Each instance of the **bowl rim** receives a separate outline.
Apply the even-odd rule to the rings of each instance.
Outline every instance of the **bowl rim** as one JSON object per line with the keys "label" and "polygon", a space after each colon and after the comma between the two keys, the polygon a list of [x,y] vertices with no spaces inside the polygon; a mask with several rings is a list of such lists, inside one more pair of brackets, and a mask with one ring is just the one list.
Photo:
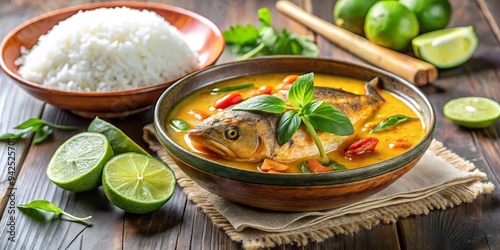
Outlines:
{"label": "bowl rim", "polygon": [[223,52],[225,47],[224,39],[221,31],[218,26],[209,19],[202,15],[192,11],[176,6],[158,3],[144,2],[130,2],[113,1],[109,2],[101,2],[84,4],[53,10],[25,21],[10,31],[3,39],[0,43],[0,68],[9,76],[24,86],[34,89],[38,91],[49,92],[53,94],[83,97],[102,97],[130,95],[138,93],[153,91],[167,87],[182,77],[177,78],[169,81],[157,84],[124,90],[110,91],[67,91],[54,88],[45,87],[44,85],[27,80],[12,71],[6,64],[4,60],[4,53],[7,42],[16,34],[23,29],[35,23],[55,15],[70,12],[77,12],[81,10],[90,10],[100,8],[125,7],[139,9],[148,7],[176,12],[186,16],[189,16],[197,20],[206,25],[209,29],[213,31],[221,44],[220,49],[213,59],[202,64],[198,63],[197,68],[188,74],[201,70],[214,64],[219,59]]}
{"label": "bowl rim", "polygon": [[[318,57],[290,56],[270,56],[260,57],[239,61],[234,61],[211,66],[183,77],[177,81],[164,91],[155,104],[154,113],[154,127],[157,132],[157,136],[163,146],[169,154],[174,155],[175,158],[202,170],[216,175],[244,182],[273,185],[299,186],[297,185],[315,186],[348,183],[347,182],[364,180],[367,175],[371,178],[393,171],[409,163],[418,157],[424,154],[433,139],[436,121],[436,116],[434,108],[430,101],[420,89],[406,80],[394,74],[370,65],[362,65],[357,63],[342,61],[334,59]],[[266,173],[238,168],[222,164],[209,159],[204,158],[191,152],[179,145],[169,137],[163,128],[165,125],[165,118],[161,116],[162,106],[169,93],[173,91],[180,86],[185,81],[191,78],[209,71],[220,70],[237,65],[265,60],[284,60],[282,59],[305,60],[303,61],[315,60],[346,65],[352,67],[357,67],[364,71],[370,71],[375,74],[379,74],[392,79],[404,85],[420,97],[425,105],[429,110],[429,127],[423,137],[412,149],[385,161],[354,169],[335,171],[324,173]],[[193,165],[197,161],[204,161],[210,163],[211,167]],[[250,73],[245,75],[258,74],[249,72]],[[170,151],[175,151],[175,154]]]}

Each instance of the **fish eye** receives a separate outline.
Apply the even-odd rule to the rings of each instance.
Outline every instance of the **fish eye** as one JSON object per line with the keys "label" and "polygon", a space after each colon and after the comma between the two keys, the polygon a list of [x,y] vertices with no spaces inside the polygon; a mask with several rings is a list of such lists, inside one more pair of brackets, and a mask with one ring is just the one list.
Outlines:
{"label": "fish eye", "polygon": [[234,140],[238,139],[240,135],[240,128],[237,126],[227,126],[224,131],[224,135],[227,139]]}

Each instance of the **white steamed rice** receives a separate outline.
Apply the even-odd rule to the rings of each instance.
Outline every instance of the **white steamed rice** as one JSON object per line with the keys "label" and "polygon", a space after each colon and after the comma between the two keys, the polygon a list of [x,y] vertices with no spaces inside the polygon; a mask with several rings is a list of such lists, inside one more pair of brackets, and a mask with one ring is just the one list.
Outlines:
{"label": "white steamed rice", "polygon": [[180,77],[196,69],[198,63],[196,53],[192,51],[178,30],[167,22],[164,18],[153,12],[145,10],[141,11],[124,7],[118,8],[103,8],[79,12],[54,26],[50,31],[40,37],[37,44],[29,51],[22,47],[21,52],[22,56],[15,62],[20,65],[19,72],[25,79],[50,87],[68,91],[109,91],[122,90],[163,83]]}

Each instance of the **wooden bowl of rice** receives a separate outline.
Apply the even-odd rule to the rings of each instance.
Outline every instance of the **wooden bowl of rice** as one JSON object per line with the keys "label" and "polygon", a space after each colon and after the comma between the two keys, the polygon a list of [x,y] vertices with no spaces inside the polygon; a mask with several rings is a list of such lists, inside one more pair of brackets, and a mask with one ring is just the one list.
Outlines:
{"label": "wooden bowl of rice", "polygon": [[[45,102],[87,118],[99,117],[121,117],[150,108],[166,88],[176,80],[190,73],[214,64],[223,52],[225,42],[221,32],[215,24],[203,16],[182,8],[160,4],[139,2],[107,2],[88,4],[57,10],[27,21],[10,32],[0,44],[0,68],[31,95]],[[58,46],[53,40],[66,32],[54,31],[69,19],[86,12],[102,9],[126,9],[143,12],[156,13],[158,17],[152,17],[133,30],[129,26],[135,27],[135,22],[119,26],[102,22],[113,22],[111,17],[98,24],[91,23],[100,32],[95,38],[77,34],[77,39],[64,38],[64,46],[58,50],[47,48],[40,49],[43,39],[47,40],[45,45]],[[160,35],[164,28],[157,18],[164,18],[176,30],[167,35]],[[28,58],[27,53],[35,54],[39,53],[38,57]],[[192,55],[184,51],[188,47],[192,51]],[[54,57],[41,62],[49,55]],[[115,28],[102,31],[108,27]],[[52,65],[49,70],[46,65]],[[97,59],[91,55],[98,55]],[[35,63],[29,64],[30,60]]]}

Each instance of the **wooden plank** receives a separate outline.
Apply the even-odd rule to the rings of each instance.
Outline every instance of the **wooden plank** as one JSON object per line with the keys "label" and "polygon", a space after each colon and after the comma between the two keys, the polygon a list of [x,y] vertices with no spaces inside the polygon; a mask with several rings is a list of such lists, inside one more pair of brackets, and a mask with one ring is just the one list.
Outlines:
{"label": "wooden plank", "polygon": [[483,14],[487,20],[490,26],[492,31],[495,35],[498,41],[500,42],[500,18],[497,14],[496,16],[492,13],[500,13],[500,4],[498,1],[492,0],[476,0]]}
{"label": "wooden plank", "polygon": [[[401,249],[399,243],[397,232],[395,224],[380,224],[369,230],[365,229],[360,229],[360,231],[353,235],[336,235],[322,242],[316,243],[311,243],[306,246],[307,249],[329,249],[333,250],[342,249],[351,249],[356,250],[373,249],[396,250]],[[296,247],[288,245],[283,249],[296,249]]]}
{"label": "wooden plank", "polygon": [[[0,115],[1,119],[0,126],[0,134],[16,132],[13,128],[20,123],[31,117],[39,117],[40,113],[43,108],[43,103],[33,98],[19,87],[14,81],[1,71],[0,76]],[[0,142],[0,164],[4,167],[0,174],[0,211],[4,210],[6,206],[8,207],[14,205],[6,197],[16,185],[16,179],[29,147],[31,136],[29,135],[24,139],[20,139],[7,142]],[[24,21],[25,16],[33,15],[34,9],[26,8],[26,9],[11,5],[7,2],[0,2],[0,22],[4,28],[0,29],[0,37],[5,37],[9,31],[17,26]],[[19,13],[17,16],[10,13]],[[24,107],[18,109],[12,107]]]}
{"label": "wooden plank", "polygon": [[[497,70],[500,64],[497,59],[499,54],[499,42],[490,28],[485,17],[473,1],[451,1],[454,12],[449,27],[473,25],[478,35],[480,42],[479,49],[471,60],[459,67],[447,70],[441,70],[439,79],[431,85],[422,89],[428,96],[436,109],[438,128],[434,136],[450,149],[462,157],[473,162],[477,168],[486,173],[491,181],[498,187],[499,183],[499,164],[498,154],[500,145],[499,128],[498,122],[494,127],[482,130],[471,130],[460,127],[445,118],[442,111],[443,106],[448,100],[463,96],[484,96],[500,101],[500,94],[497,90],[500,86],[500,78]],[[434,211],[426,216],[418,216],[414,218],[401,220],[398,224],[401,230],[404,243],[407,249],[439,248],[452,249],[495,249],[500,247],[497,233],[500,229],[498,224],[493,218],[500,216],[494,200],[498,200],[498,191],[493,194],[479,198],[471,204],[466,204],[444,211]]]}

